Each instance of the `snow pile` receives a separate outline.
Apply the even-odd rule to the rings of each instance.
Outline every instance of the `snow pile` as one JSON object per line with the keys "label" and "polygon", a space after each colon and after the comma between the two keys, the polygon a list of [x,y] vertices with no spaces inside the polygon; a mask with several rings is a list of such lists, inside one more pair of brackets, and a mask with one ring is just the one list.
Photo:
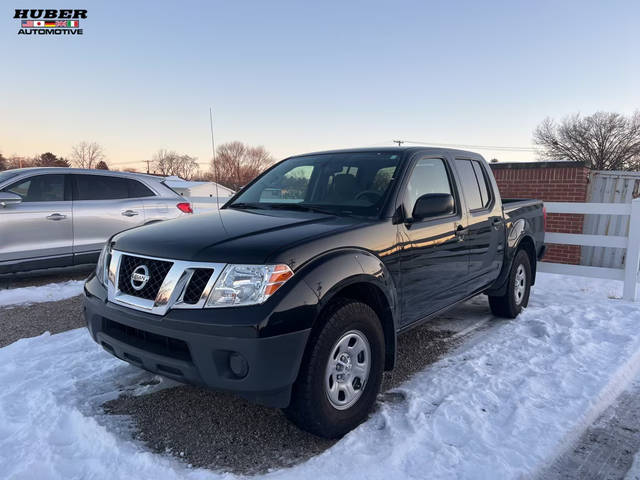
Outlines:
{"label": "snow pile", "polygon": [[3,290],[0,290],[0,308],[4,307],[62,300],[82,294],[84,281],[68,281],[60,283],[53,283],[45,285]]}
{"label": "snow pile", "polygon": [[635,457],[632,465],[625,477],[625,480],[640,480],[640,452],[638,452]]}
{"label": "snow pile", "polygon": [[[269,473],[267,477],[278,479],[323,478],[451,478],[502,479],[530,477],[557,456],[586,424],[590,423],[636,374],[640,366],[640,305],[608,298],[620,295],[621,284],[553,275],[541,275],[527,311],[515,321],[498,321],[458,350],[412,378],[397,391],[405,395],[405,402],[383,405],[371,419],[321,455],[295,467]],[[101,424],[112,420],[100,415],[99,405],[122,389],[134,389],[148,375],[113,358],[94,344],[83,329],[62,334],[23,339],[0,350],[0,469],[7,478],[149,478],[232,478],[232,475],[191,469],[175,460],[146,451],[143,447]]]}

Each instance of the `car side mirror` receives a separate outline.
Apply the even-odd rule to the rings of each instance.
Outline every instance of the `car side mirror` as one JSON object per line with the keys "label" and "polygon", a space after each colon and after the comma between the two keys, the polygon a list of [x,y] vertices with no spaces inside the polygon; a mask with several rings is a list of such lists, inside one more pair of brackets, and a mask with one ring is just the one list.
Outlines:
{"label": "car side mirror", "polygon": [[412,220],[420,220],[431,217],[435,217],[452,214],[454,213],[455,209],[453,196],[450,194],[426,194],[421,196],[417,199],[413,209],[412,216]]}
{"label": "car side mirror", "polygon": [[0,192],[0,207],[4,208],[8,205],[14,204],[18,204],[22,202],[22,197],[16,194],[8,192]]}

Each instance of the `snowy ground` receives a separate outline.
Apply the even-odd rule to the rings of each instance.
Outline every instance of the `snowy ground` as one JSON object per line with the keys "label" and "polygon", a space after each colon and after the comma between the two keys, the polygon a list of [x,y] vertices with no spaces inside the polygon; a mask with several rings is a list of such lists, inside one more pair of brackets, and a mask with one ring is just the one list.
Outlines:
{"label": "snowy ground", "polygon": [[[496,321],[468,340],[459,349],[414,376],[395,391],[404,401],[383,403],[371,419],[323,453],[295,467],[270,472],[267,476],[274,479],[325,478],[454,478],[501,479],[531,477],[553,461],[611,402],[640,371],[640,305],[619,300],[622,284],[553,275],[540,275],[528,309],[515,321]],[[100,405],[127,390],[140,394],[172,385],[145,386],[151,376],[108,355],[95,345],[83,328],[60,334],[22,339],[0,350],[0,470],[6,478],[195,478],[199,479],[236,478],[228,473],[191,468],[172,457],[152,453],[116,425],[120,419],[104,415]]]}
{"label": "snowy ground", "polygon": [[72,280],[61,283],[54,283],[38,286],[32,286],[12,289],[0,290],[0,307],[10,307],[20,305],[26,305],[35,303],[52,302],[67,299],[81,294],[82,292],[84,281],[80,280]]}
{"label": "snowy ground", "polygon": [[640,480],[640,452],[638,452],[635,457],[634,462],[631,468],[627,474],[625,478],[625,480]]}

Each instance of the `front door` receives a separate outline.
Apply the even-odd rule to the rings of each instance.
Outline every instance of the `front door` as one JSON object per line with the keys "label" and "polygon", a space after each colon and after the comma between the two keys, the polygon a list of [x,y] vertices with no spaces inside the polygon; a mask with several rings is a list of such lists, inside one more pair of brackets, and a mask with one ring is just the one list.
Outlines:
{"label": "front door", "polygon": [[401,260],[402,282],[402,313],[401,326],[406,326],[458,301],[465,296],[464,283],[468,274],[468,253],[466,249],[463,232],[464,226],[461,204],[450,169],[446,161],[440,158],[422,158],[415,162],[403,195],[403,207],[405,218],[410,219],[416,200],[423,195],[433,193],[447,193],[453,195],[456,205],[455,212],[451,215],[435,218],[426,218],[420,221],[410,221],[399,225],[400,235],[404,239]]}
{"label": "front door", "polygon": [[54,263],[59,266],[70,265],[73,239],[72,228],[72,205],[70,192],[66,185],[66,174],[42,174],[20,179],[2,190],[19,195],[22,199],[21,203],[8,205],[0,210],[0,262],[9,262],[50,257],[59,257]]}

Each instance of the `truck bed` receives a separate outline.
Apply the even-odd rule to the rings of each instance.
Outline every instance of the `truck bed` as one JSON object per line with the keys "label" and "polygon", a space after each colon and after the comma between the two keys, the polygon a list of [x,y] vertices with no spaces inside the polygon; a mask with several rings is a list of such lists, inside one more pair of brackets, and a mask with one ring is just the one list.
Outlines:
{"label": "truck bed", "polygon": [[543,204],[542,200],[531,199],[505,198],[502,199],[503,209],[505,214],[510,213],[517,209],[525,207],[533,206],[537,206],[539,204],[541,208]]}

